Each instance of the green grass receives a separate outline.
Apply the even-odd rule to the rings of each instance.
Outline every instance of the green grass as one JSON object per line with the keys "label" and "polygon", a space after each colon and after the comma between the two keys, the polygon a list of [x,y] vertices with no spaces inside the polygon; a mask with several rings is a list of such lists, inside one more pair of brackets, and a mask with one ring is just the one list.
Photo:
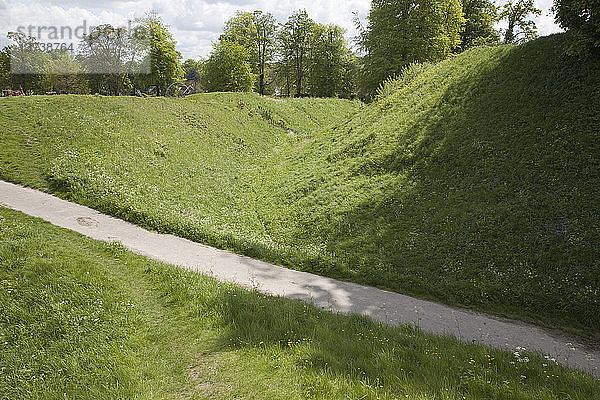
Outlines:
{"label": "green grass", "polygon": [[82,96],[34,97],[0,102],[0,121],[5,127],[0,138],[0,177],[56,193],[62,196],[154,229],[179,234],[195,240],[265,258],[271,258],[282,252],[266,230],[261,216],[253,205],[259,195],[257,182],[261,180],[274,154],[308,136],[313,131],[344,118],[360,108],[360,103],[343,100],[303,99],[280,100],[261,98],[257,95],[219,93],[194,96],[186,99]]}
{"label": "green grass", "polygon": [[8,209],[0,208],[0,365],[0,399],[162,399],[166,398],[263,399],[509,399],[595,399],[600,391],[600,380],[562,367],[534,354],[514,354],[459,342],[453,339],[427,335],[408,326],[391,328],[360,317],[329,314],[300,302],[270,297],[138,256],[126,251],[121,245],[98,242]]}
{"label": "green grass", "polygon": [[142,225],[290,267],[559,328],[597,339],[600,335],[600,182],[600,62],[571,59],[563,54],[564,35],[553,35],[519,46],[480,47],[424,69],[414,68],[406,79],[390,84],[378,101],[367,106],[341,100],[302,99],[281,101],[240,94],[199,95],[188,99],[157,99],[78,97],[42,97],[1,99],[0,177],[46,190]]}
{"label": "green grass", "polygon": [[563,55],[564,35],[552,35],[519,47],[507,46],[475,49],[431,67],[401,85],[355,117],[319,133],[314,139],[290,150],[273,186],[264,190],[275,194],[265,205],[276,218],[285,218],[286,224],[266,220],[275,237],[309,248],[317,246],[331,261],[323,272],[413,295],[559,327],[600,338],[600,91],[600,61],[581,62]]}

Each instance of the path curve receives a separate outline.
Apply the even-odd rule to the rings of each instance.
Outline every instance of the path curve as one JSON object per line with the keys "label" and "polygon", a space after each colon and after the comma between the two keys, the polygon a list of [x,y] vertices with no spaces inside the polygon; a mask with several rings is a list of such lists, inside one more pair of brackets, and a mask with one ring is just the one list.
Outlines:
{"label": "path curve", "polygon": [[100,213],[87,207],[65,201],[43,192],[0,181],[0,205],[43,219],[55,225],[75,231],[94,239],[104,241],[119,241],[131,251],[165,263],[176,265],[214,276],[218,279],[257,289],[268,294],[303,300],[330,311],[366,315],[377,321],[389,324],[413,324],[427,332],[444,335],[452,335],[465,342],[483,343],[497,348],[512,349],[522,347],[528,350],[536,350],[555,359],[559,362],[587,372],[596,377],[600,377],[600,348],[579,338],[520,322],[504,319],[414,298],[400,294],[284,268],[200,244],[171,235],[154,233],[127,222]]}

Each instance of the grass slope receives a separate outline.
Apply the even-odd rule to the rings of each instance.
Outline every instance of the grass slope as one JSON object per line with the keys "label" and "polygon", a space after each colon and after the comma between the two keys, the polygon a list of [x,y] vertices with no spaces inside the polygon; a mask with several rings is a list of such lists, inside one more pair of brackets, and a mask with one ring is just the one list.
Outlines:
{"label": "grass slope", "polygon": [[82,96],[35,97],[1,100],[0,124],[4,127],[0,139],[0,177],[49,191],[153,229],[176,233],[198,241],[263,257],[281,252],[266,231],[260,216],[253,207],[258,182],[270,164],[273,155],[314,131],[339,120],[360,108],[360,103],[343,100],[299,99],[278,100],[263,98],[257,95],[216,93],[195,96],[185,99]]}
{"label": "grass slope", "polygon": [[50,191],[140,224],[296,268],[391,289],[400,292],[554,326],[595,337],[600,336],[600,243],[599,190],[600,62],[581,62],[562,55],[563,35],[553,35],[518,47],[506,46],[476,48],[389,85],[385,97],[365,108],[347,101],[307,99],[276,101],[255,96],[227,94],[201,95],[185,100],[81,97],[6,99],[1,100],[0,177]]}
{"label": "grass slope", "polygon": [[564,36],[555,34],[518,47],[506,46],[474,49],[434,66],[406,82],[396,82],[391,94],[369,107],[358,116],[325,131],[290,152],[272,189],[277,207],[270,205],[271,215],[285,219],[286,224],[266,221],[276,236],[305,248],[317,246],[333,260],[326,273],[448,303],[476,308],[556,326],[578,328],[600,338],[600,156],[600,61],[582,62],[562,55]]}
{"label": "grass slope", "polygon": [[0,206],[0,306],[3,311],[0,321],[0,399],[163,399],[167,398],[262,399],[473,399],[574,399],[595,399],[600,391],[600,380],[561,367],[535,354],[513,353],[460,343],[453,339],[423,334],[407,326],[396,328],[379,325],[364,318],[328,314],[299,302],[272,298],[132,254],[118,244],[104,244]]}

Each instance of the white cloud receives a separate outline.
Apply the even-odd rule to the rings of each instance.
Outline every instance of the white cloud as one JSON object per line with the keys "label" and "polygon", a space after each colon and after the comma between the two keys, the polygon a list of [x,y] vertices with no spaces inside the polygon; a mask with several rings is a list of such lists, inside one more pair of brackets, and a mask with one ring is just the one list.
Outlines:
{"label": "white cloud", "polygon": [[554,33],[560,32],[563,30],[554,22],[554,13],[552,12],[553,0],[536,0],[536,6],[542,10],[542,14],[540,17],[536,18],[536,22],[540,35],[545,36]]}
{"label": "white cloud", "polygon": [[[0,39],[0,46],[6,44],[6,30],[14,30],[19,26],[60,26],[67,25],[74,28],[86,21],[88,26],[108,23],[125,27],[129,20],[139,17],[151,11],[156,11],[171,28],[178,43],[178,50],[182,52],[184,58],[195,58],[208,55],[211,48],[211,42],[217,39],[225,21],[235,14],[236,10],[244,10],[249,11],[257,9],[272,13],[280,22],[284,22],[290,14],[299,9],[305,9],[316,22],[337,24],[347,30],[346,36],[349,41],[356,35],[353,19],[353,12],[357,12],[362,19],[367,15],[370,7],[370,0],[320,0],[316,1],[300,0],[190,0],[177,1],[173,0],[154,0],[150,2],[139,0],[127,1],[105,0],[0,0],[0,26],[3,30]],[[545,35],[560,31],[554,23],[553,16],[548,14],[552,6],[552,0],[537,0],[537,6],[543,9],[543,15],[537,19],[540,34]],[[7,4],[10,17],[9,28],[2,27],[2,4]]]}

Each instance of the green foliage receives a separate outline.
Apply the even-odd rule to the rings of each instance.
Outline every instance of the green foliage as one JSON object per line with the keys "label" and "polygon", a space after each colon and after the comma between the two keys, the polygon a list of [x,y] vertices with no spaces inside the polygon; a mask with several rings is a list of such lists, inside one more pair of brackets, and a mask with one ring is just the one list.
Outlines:
{"label": "green foliage", "polygon": [[182,64],[182,69],[184,74],[183,79],[190,81],[199,81],[201,78],[202,66],[202,62],[197,61],[192,59],[186,59]]}
{"label": "green foliage", "polygon": [[195,92],[200,91],[201,87],[202,76],[204,68],[204,60],[197,61],[192,59],[188,59],[182,63],[183,77],[187,84],[192,85]]}
{"label": "green foliage", "polygon": [[316,23],[310,19],[305,10],[300,10],[291,16],[279,32],[277,45],[279,53],[276,69],[278,86],[289,96],[340,97],[351,98],[357,90],[358,82],[358,59],[350,50],[344,38],[344,31],[341,27],[334,25],[324,25]]}
{"label": "green foliage", "polygon": [[564,29],[568,30],[569,39],[568,48],[570,53],[585,57],[593,54],[597,55],[600,54],[600,3],[596,0],[555,0],[553,10],[556,14],[556,22]]}
{"label": "green foliage", "polygon": [[126,71],[125,60],[128,60],[129,46],[129,38],[124,28],[116,28],[108,24],[104,24],[96,27],[88,34],[83,39],[81,45],[83,56],[83,64],[87,72],[91,75],[89,80],[90,88],[93,93],[118,95],[124,91],[125,87]]}
{"label": "green foliage", "polygon": [[102,98],[81,96],[1,100],[0,124],[5,127],[0,139],[0,177],[44,189],[142,225],[298,269],[391,289],[403,293],[567,329],[597,337],[600,324],[600,265],[598,257],[600,222],[596,208],[600,202],[597,128],[599,124],[599,64],[591,60],[582,61],[563,55],[565,35],[553,35],[518,46],[480,46],[434,65],[408,67],[399,82],[386,85],[377,101],[364,107],[352,102],[328,99],[289,99],[284,101],[243,94],[210,94],[181,99]]}
{"label": "green foliage", "polygon": [[349,99],[354,99],[359,91],[360,85],[360,58],[351,52],[349,52],[343,62],[343,70],[342,85],[339,93],[339,97]]}
{"label": "green foliage", "polygon": [[18,32],[9,32],[7,37],[14,42],[6,48],[4,52],[5,56],[9,56],[11,60],[4,60],[4,68],[10,68],[10,74],[5,74],[5,79],[8,78],[13,89],[18,89],[21,85],[26,92],[43,93],[50,89],[51,85],[48,74],[50,64],[50,60],[47,54],[39,49],[35,44],[35,39]]}
{"label": "green foliage", "polygon": [[248,92],[252,90],[256,77],[253,73],[249,61],[250,56],[246,48],[236,42],[228,41],[219,41],[215,46],[205,65],[203,72],[203,85],[206,90],[213,91]]}
{"label": "green foliage", "polygon": [[227,40],[236,42],[245,47],[248,51],[253,73],[257,75],[257,92],[264,96],[267,84],[266,79],[268,65],[273,59],[275,51],[275,40],[277,32],[277,24],[275,19],[272,14],[257,10],[253,12],[239,12],[226,23],[221,40]]}
{"label": "green foliage", "polygon": [[344,78],[351,54],[343,35],[344,33],[343,29],[335,25],[328,25],[314,24],[312,28],[309,43],[308,71],[307,78],[309,95],[316,97],[337,97],[343,90]]}
{"label": "green foliage", "polygon": [[[10,85],[17,81],[30,91],[43,92],[52,89],[66,93],[96,93],[106,95],[132,95],[138,90],[161,96],[172,83],[184,79],[198,91],[202,90],[200,81],[208,78],[208,90],[248,91],[247,84],[252,81],[256,91],[262,95],[277,92],[299,97],[308,95],[352,98],[357,91],[359,76],[358,58],[349,50],[340,26],[315,24],[303,10],[292,15],[279,33],[277,23],[272,14],[257,10],[252,12],[239,12],[226,23],[210,65],[211,71],[204,71],[204,62],[189,60],[180,65],[180,55],[175,48],[176,43],[166,24],[155,13],[136,20],[132,31],[106,24],[96,27],[84,37],[80,46],[82,52],[74,58],[63,55],[49,55],[40,51],[27,53],[26,60],[18,50],[21,46],[33,43],[34,39],[14,32],[10,37],[16,42],[13,53],[19,64],[26,67],[28,73],[17,76],[10,75],[10,48],[5,49],[0,81]],[[214,62],[215,57],[223,57],[227,65],[219,66]],[[222,45],[226,41],[240,46]],[[227,70],[232,64],[237,69]],[[249,76],[246,64],[251,68]]]}
{"label": "green foliage", "polygon": [[149,15],[138,21],[139,26],[143,34],[148,35],[144,40],[148,42],[150,62],[150,71],[149,82],[158,88],[158,94],[164,95],[169,85],[181,79],[183,75],[183,71],[180,65],[181,54],[175,48],[176,43],[166,24],[156,15]]}
{"label": "green foliage", "polygon": [[[159,94],[164,94],[166,87],[183,76],[179,63],[180,55],[175,49],[175,42],[166,25],[155,15],[150,15],[145,18],[136,20],[134,28],[130,31],[107,24],[97,26],[83,38],[80,44],[81,53],[73,58],[63,50],[41,51],[35,39],[18,32],[11,32],[8,36],[14,43],[3,50],[1,79],[4,85],[16,87],[22,86],[28,92],[43,93],[52,89],[60,92],[75,93],[94,93],[116,95],[129,94],[133,93],[133,85],[144,90],[154,86]],[[8,72],[12,63],[12,73]]]}
{"label": "green foliage", "polygon": [[465,20],[464,28],[460,34],[460,50],[463,51],[474,46],[486,44],[498,43],[500,39],[499,32],[494,28],[494,24],[498,21],[498,11],[492,0],[463,0],[463,12]]}
{"label": "green foliage", "polygon": [[528,19],[531,15],[538,16],[543,12],[535,6],[534,0],[518,0],[514,1],[510,0],[501,8],[499,19],[507,22],[508,26],[504,33],[504,43],[522,43],[537,38],[537,26],[533,20]]}
{"label": "green foliage", "polygon": [[3,48],[5,49],[0,50],[0,91],[7,87],[11,85],[10,61],[10,52],[8,47]]}
{"label": "green foliage", "polygon": [[359,42],[366,54],[364,60],[363,95],[367,98],[371,98],[379,86],[386,78],[399,74],[403,67],[413,62],[437,61],[443,59],[456,47],[460,44],[460,35],[464,22],[462,4],[459,0],[438,0],[432,1],[410,0],[373,0],[368,18],[368,25],[359,38]]}
{"label": "green foliage", "polygon": [[52,87],[53,90],[59,93],[71,93],[86,94],[89,92],[88,83],[83,71],[78,63],[73,58],[69,52],[65,51],[59,51],[52,55],[54,57],[50,64],[49,76]]}
{"label": "green foliage", "polygon": [[563,367],[538,355],[495,350],[483,346],[463,344],[451,338],[428,335],[409,326],[388,327],[360,317],[329,314],[300,302],[270,297],[129,253],[119,243],[100,243],[8,209],[0,208],[0,372],[0,399],[198,399],[349,399],[446,399],[593,400],[600,389],[600,381]]}
{"label": "green foliage", "polygon": [[250,57],[257,63],[258,61],[258,30],[256,25],[254,16],[252,12],[237,11],[235,16],[231,17],[225,24],[222,35],[220,36],[219,40],[224,41],[234,41],[247,49]]}
{"label": "green foliage", "polygon": [[313,20],[309,18],[306,10],[299,10],[290,16],[287,21],[281,28],[278,35],[279,59],[279,72],[283,79],[288,96],[292,96],[300,97],[306,94],[305,81],[309,66],[309,54],[311,34],[315,24]]}

